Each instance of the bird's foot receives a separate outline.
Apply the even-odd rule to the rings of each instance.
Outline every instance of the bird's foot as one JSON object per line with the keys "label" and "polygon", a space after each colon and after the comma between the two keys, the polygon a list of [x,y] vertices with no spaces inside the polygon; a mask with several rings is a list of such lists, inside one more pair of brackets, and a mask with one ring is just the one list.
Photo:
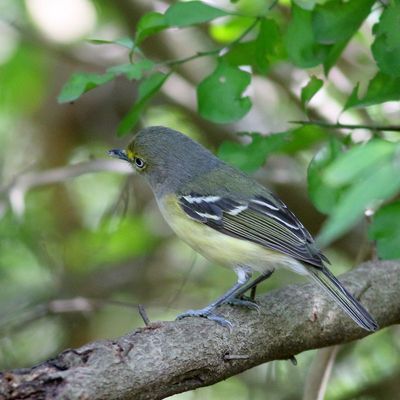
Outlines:
{"label": "bird's foot", "polygon": [[251,310],[257,311],[258,313],[260,312],[260,308],[258,304],[253,300],[249,297],[245,296],[241,296],[240,298],[234,297],[227,299],[226,303],[224,304],[228,304],[234,306],[238,306],[247,308]]}
{"label": "bird's foot", "polygon": [[178,320],[189,317],[200,317],[208,319],[214,321],[220,325],[224,327],[229,328],[230,331],[233,327],[232,323],[226,319],[217,315],[211,312],[214,310],[207,307],[202,309],[196,310],[189,310],[183,313],[179,314],[176,318]]}

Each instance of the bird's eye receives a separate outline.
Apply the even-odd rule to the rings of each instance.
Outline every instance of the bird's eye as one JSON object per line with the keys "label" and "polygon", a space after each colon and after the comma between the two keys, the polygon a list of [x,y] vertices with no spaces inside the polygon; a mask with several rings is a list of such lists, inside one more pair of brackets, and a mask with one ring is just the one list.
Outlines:
{"label": "bird's eye", "polygon": [[138,167],[140,169],[144,168],[145,164],[144,160],[140,158],[137,157],[136,156],[134,161],[137,168]]}

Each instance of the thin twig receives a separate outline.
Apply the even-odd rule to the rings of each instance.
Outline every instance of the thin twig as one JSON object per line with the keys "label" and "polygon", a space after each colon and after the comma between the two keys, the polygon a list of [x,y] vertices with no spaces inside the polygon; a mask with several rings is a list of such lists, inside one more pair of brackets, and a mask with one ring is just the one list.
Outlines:
{"label": "thin twig", "polygon": [[293,121],[289,121],[289,123],[295,124],[308,125],[312,125],[330,128],[337,129],[365,129],[373,131],[400,131],[400,125],[379,125],[357,124],[352,124],[330,123],[322,121],[311,121],[295,120]]}
{"label": "thin twig", "polygon": [[146,326],[148,326],[150,323],[150,319],[149,319],[146,311],[143,305],[142,304],[138,304],[138,309],[139,313],[143,320]]}

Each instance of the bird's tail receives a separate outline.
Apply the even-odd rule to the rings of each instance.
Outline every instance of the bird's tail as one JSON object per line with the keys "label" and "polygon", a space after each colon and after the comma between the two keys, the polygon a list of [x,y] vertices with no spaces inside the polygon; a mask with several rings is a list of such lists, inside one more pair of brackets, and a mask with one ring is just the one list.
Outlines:
{"label": "bird's tail", "polygon": [[341,308],[362,328],[368,331],[375,331],[379,328],[377,323],[374,319],[368,312],[347,290],[327,268],[323,267],[321,268],[309,267],[307,269],[311,278],[330,295]]}

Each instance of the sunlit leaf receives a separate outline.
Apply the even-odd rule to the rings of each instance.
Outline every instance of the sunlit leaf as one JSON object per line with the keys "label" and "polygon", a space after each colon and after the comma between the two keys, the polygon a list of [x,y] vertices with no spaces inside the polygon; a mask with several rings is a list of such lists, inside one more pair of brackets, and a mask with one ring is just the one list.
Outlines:
{"label": "sunlit leaf", "polygon": [[230,43],[239,38],[254,20],[253,16],[251,17],[233,16],[228,19],[222,23],[214,24],[210,24],[209,29],[210,36],[216,41],[222,43]]}
{"label": "sunlit leaf", "polygon": [[247,114],[251,107],[251,100],[247,97],[243,97],[243,92],[250,83],[252,76],[248,73],[228,64],[224,61],[220,60],[217,67],[212,74],[207,77],[198,85],[197,90],[198,108],[201,116],[211,121],[218,123],[227,123],[237,121]]}
{"label": "sunlit leaf", "polygon": [[58,102],[63,103],[67,102],[71,102],[79,98],[80,96],[88,91],[106,83],[112,80],[114,76],[112,73],[101,74],[89,73],[74,73],[64,85],[58,98]]}
{"label": "sunlit leaf", "polygon": [[378,210],[373,217],[373,221],[368,230],[369,238],[376,241],[379,257],[383,259],[400,259],[400,200],[391,204],[385,206]]}
{"label": "sunlit leaf", "polygon": [[170,6],[165,13],[165,21],[171,26],[183,27],[207,22],[220,17],[230,15],[225,11],[208,5],[200,1],[189,1],[187,2],[177,2]]}
{"label": "sunlit leaf", "polygon": [[123,118],[118,127],[118,135],[122,136],[129,133],[139,120],[141,112],[151,97],[157,93],[157,92],[169,76],[160,72],[156,72],[143,80],[140,84],[138,90],[138,95],[137,99],[135,103],[126,116]]}

